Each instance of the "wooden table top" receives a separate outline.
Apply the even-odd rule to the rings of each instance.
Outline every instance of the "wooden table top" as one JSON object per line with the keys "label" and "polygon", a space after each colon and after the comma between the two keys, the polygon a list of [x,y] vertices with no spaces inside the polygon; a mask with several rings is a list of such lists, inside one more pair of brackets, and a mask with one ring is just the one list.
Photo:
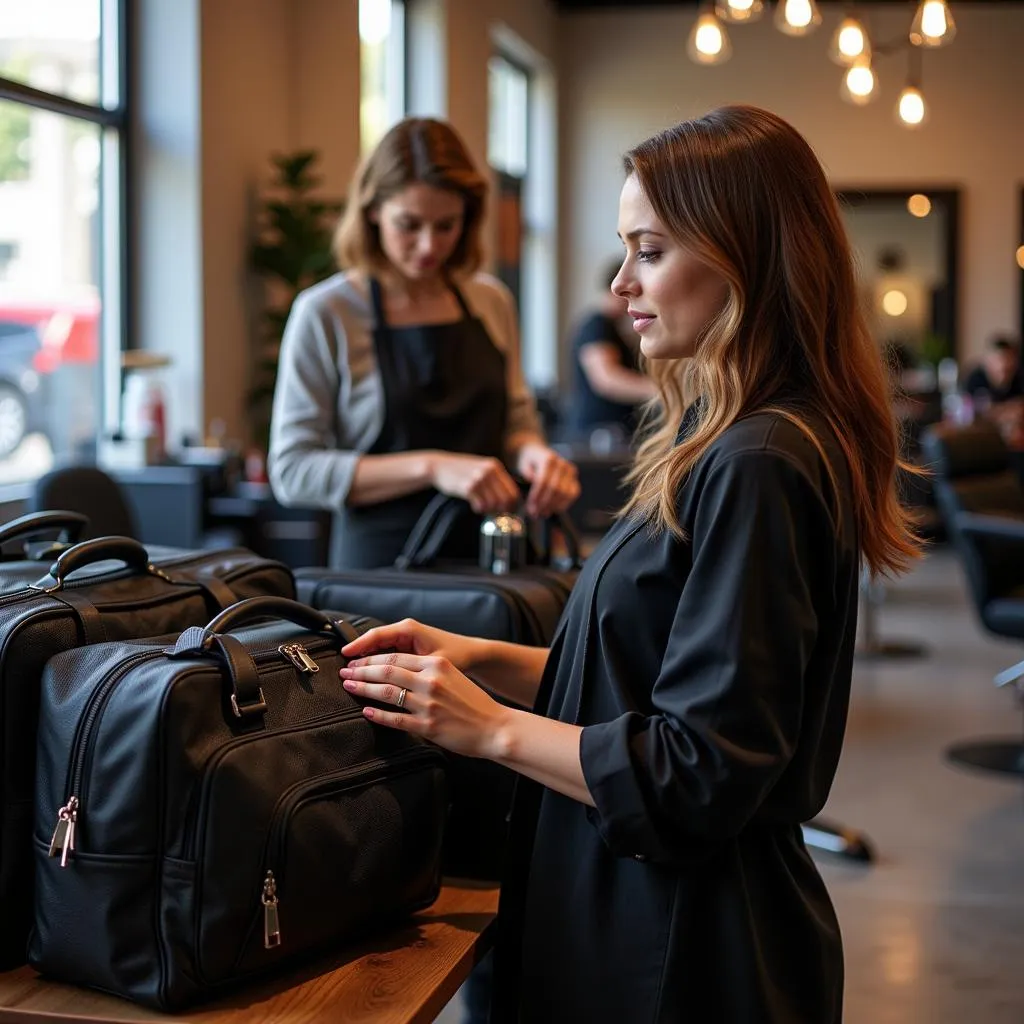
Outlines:
{"label": "wooden table top", "polygon": [[369,942],[357,944],[329,958],[281,974],[262,984],[248,985],[223,998],[176,1015],[161,1014],[104,994],[44,980],[28,966],[0,974],[0,1023],[39,1024],[44,1021],[74,1022],[137,1022],[170,1021],[203,1024],[302,1024],[326,1020],[336,1024],[431,1024],[493,942],[491,928],[497,910],[498,890],[477,883],[448,880],[434,906],[414,916],[405,926]]}

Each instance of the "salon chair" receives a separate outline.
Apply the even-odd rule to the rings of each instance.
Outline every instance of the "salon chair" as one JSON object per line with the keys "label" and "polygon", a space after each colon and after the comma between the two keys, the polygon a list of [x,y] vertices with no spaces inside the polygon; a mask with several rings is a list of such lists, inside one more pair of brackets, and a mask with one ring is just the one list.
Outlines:
{"label": "salon chair", "polygon": [[[962,563],[973,608],[983,628],[996,636],[1024,641],[1024,487],[1012,461],[1011,453],[994,423],[980,421],[967,426],[941,424],[930,427],[921,440],[926,463],[934,474],[935,495],[950,539]],[[975,740],[958,743],[946,752],[954,763],[1024,777],[1024,738]],[[1024,702],[1024,660],[995,675],[995,685],[1013,690],[1018,700]]]}

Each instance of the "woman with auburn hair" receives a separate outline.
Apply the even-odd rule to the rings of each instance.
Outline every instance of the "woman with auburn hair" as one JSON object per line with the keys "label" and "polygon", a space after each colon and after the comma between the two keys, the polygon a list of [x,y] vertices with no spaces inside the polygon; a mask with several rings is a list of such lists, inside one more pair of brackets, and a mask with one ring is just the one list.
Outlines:
{"label": "woman with auburn hair", "polygon": [[[579,494],[575,468],[546,445],[520,368],[517,318],[510,293],[495,278],[476,272],[481,260],[481,228],[488,188],[455,131],[446,122],[410,117],[393,126],[356,172],[335,240],[335,254],[344,271],[302,292],[295,300],[283,338],[271,427],[269,474],[275,496],[284,504],[324,508],[335,512],[330,564],[336,568],[374,568],[393,564],[418,518],[436,491],[465,499],[474,513],[483,514],[514,508],[520,496],[509,466],[530,482],[526,511],[541,516],[564,510]],[[476,558],[478,532],[468,517],[454,531],[444,555]]]}
{"label": "woman with auburn hair", "polygon": [[[838,1024],[842,1016],[843,961],[838,923],[822,880],[803,843],[801,825],[822,810],[836,769],[847,716],[861,562],[875,573],[897,572],[918,554],[918,545],[895,491],[899,446],[882,363],[858,307],[850,249],[833,195],[812,149],[792,127],[770,112],[727,106],[667,130],[628,152],[618,218],[626,256],[612,289],[626,298],[661,396],[658,418],[636,458],[631,499],[581,575],[550,651],[465,639],[408,622],[372,631],[345,650],[356,660],[340,673],[352,692],[403,706],[403,713],[366,708],[372,721],[429,737],[447,748],[492,759],[522,772],[501,899],[494,1020],[545,1024],[558,1021]],[[535,709],[534,714],[500,705],[462,673]]]}

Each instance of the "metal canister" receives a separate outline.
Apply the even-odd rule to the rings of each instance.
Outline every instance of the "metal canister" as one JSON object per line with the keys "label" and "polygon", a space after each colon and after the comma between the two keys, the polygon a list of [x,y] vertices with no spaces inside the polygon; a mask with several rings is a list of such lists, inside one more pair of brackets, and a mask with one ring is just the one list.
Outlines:
{"label": "metal canister", "polygon": [[520,517],[510,514],[498,514],[484,519],[480,527],[480,566],[490,572],[496,574],[504,574],[523,566],[526,561],[526,542],[527,530],[526,525]]}

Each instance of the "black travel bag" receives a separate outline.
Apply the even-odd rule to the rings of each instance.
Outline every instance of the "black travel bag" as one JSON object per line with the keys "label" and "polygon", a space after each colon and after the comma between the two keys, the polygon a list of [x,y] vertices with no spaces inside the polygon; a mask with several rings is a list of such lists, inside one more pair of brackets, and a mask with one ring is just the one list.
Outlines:
{"label": "black travel bag", "polygon": [[[556,520],[568,550],[567,568],[555,568],[548,564],[531,564],[499,576],[473,565],[439,562],[436,556],[461,513],[461,501],[441,498],[430,503],[412,532],[395,568],[352,571],[306,568],[295,571],[299,599],[316,608],[356,608],[388,624],[408,617],[437,628],[466,635],[544,647],[549,645],[578,573],[580,559],[578,541],[571,524],[564,516]],[[516,773],[489,761],[448,754],[452,805],[447,827],[443,861],[446,875],[493,880],[499,879]],[[551,563],[550,537],[543,538],[534,554],[538,562]]]}
{"label": "black travel bag", "polygon": [[129,640],[165,634],[205,623],[216,611],[246,597],[269,595],[294,596],[294,580],[288,567],[257,557],[244,549],[192,552],[169,556],[154,565],[145,546],[125,537],[91,539],[62,551],[49,568],[37,568],[36,583],[11,585],[0,597],[0,922],[0,967],[24,963],[32,894],[31,834],[40,678],[48,658],[65,650],[108,640]]}
{"label": "black travel bag", "polygon": [[[66,510],[44,510],[23,515],[0,526],[0,593],[16,590],[46,574],[48,568],[59,555],[80,541],[90,524],[89,517],[80,513]],[[153,545],[146,545],[150,561],[157,566],[194,556],[196,552],[187,549]]]}
{"label": "black travel bag", "polygon": [[176,1009],[230,985],[364,934],[433,902],[440,888],[440,854],[446,802],[444,759],[438,748],[405,732],[375,726],[361,713],[365,704],[341,687],[341,647],[376,622],[357,616],[318,612],[291,600],[260,598],[240,602],[202,627],[160,640],[98,645],[53,657],[43,676],[34,854],[37,872],[36,912],[28,959],[38,970],[55,979],[103,989],[159,1009]]}

